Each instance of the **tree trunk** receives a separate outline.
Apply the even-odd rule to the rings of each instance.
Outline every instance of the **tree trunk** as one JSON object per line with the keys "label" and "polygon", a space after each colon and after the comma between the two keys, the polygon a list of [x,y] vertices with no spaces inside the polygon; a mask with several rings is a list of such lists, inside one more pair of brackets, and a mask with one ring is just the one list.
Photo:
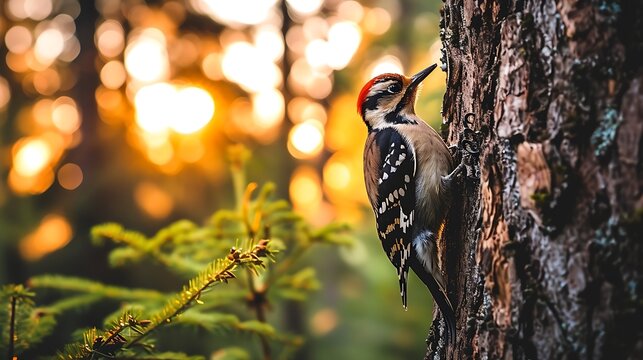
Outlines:
{"label": "tree trunk", "polygon": [[[449,280],[449,294],[457,312],[457,342],[446,347],[439,336],[428,336],[427,359],[643,359],[643,297],[642,268],[643,180],[641,136],[643,132],[643,14],[641,1],[508,0],[504,1],[447,0],[442,13],[441,34],[444,51],[443,62],[448,67],[447,91],[442,105],[447,141],[454,145],[464,138],[465,117],[473,130],[480,131],[479,175],[458,187],[443,246]],[[431,330],[432,335],[443,331],[436,321]]]}

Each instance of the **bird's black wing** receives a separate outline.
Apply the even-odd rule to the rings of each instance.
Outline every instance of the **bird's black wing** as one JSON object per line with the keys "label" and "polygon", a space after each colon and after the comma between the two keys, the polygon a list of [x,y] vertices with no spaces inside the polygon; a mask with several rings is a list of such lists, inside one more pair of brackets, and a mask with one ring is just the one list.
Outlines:
{"label": "bird's black wing", "polygon": [[415,184],[415,161],[414,154],[404,137],[393,128],[386,128],[378,132],[375,140],[380,150],[379,173],[377,181],[377,201],[373,206],[376,218],[378,234],[385,252],[390,260],[397,270],[403,306],[407,308],[407,284],[412,242],[412,230],[414,222],[416,201]]}

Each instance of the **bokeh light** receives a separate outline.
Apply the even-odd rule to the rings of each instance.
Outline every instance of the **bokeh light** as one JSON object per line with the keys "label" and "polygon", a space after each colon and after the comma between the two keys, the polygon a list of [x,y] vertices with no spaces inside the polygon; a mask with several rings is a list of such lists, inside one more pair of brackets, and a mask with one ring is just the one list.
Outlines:
{"label": "bokeh light", "polygon": [[24,0],[23,4],[24,12],[27,16],[33,20],[39,21],[45,19],[51,12],[53,7],[52,0]]}
{"label": "bokeh light", "polygon": [[39,259],[46,255],[63,247],[69,243],[73,236],[73,231],[71,226],[67,219],[60,215],[51,214],[45,217],[35,229],[20,240],[19,249],[21,255],[25,260],[34,261]]}
{"label": "bokeh light", "polygon": [[322,150],[324,137],[324,131],[323,126],[318,120],[308,120],[295,125],[290,131],[289,136],[288,149],[293,157],[298,158],[308,158],[316,156]]}
{"label": "bokeh light", "polygon": [[172,130],[181,134],[189,134],[198,131],[209,123],[214,113],[215,107],[214,101],[209,93],[205,90],[194,86],[178,87],[168,83],[158,83],[142,87],[136,94],[135,99],[137,124],[144,130],[151,133],[160,133]]}
{"label": "bokeh light", "polygon": [[345,163],[339,160],[329,160],[324,167],[323,171],[323,175],[324,183],[333,189],[338,190],[343,190],[349,187],[351,179],[351,174],[349,166]]}
{"label": "bokeh light", "polygon": [[104,65],[100,72],[100,77],[101,81],[106,88],[111,89],[118,89],[125,83],[127,76],[124,65],[119,61],[115,60],[109,62]]}
{"label": "bokeh light", "polygon": [[297,209],[308,212],[315,212],[321,204],[323,197],[322,195],[321,184],[318,173],[314,168],[307,166],[300,166],[293,174],[289,189],[290,197]]}
{"label": "bokeh light", "polygon": [[272,13],[276,0],[236,0],[232,1],[226,0],[191,0],[192,6],[197,10],[212,17],[214,19],[218,21],[231,26],[252,25],[261,23],[268,19]]}
{"label": "bokeh light", "polygon": [[22,54],[28,51],[31,47],[33,40],[33,38],[30,30],[23,26],[18,25],[10,28],[5,34],[5,44],[8,50],[14,53],[18,54]]}
{"label": "bokeh light", "polygon": [[344,21],[335,23],[331,26],[328,32],[328,42],[330,46],[329,48],[331,52],[328,58],[328,65],[332,68],[337,70],[342,69],[347,66],[349,62],[357,50],[361,42],[361,33],[359,27],[354,23],[350,21]]}
{"label": "bokeh light", "polygon": [[226,49],[222,61],[222,65],[223,73],[227,79],[238,84],[245,90],[251,92],[257,92],[280,86],[281,80],[281,72],[279,68],[256,47],[247,42],[237,42],[230,44]]}
{"label": "bokeh light", "polygon": [[318,311],[311,317],[310,321],[310,325],[312,330],[315,335],[321,336],[327,334],[337,327],[339,320],[337,312],[333,309],[329,308],[325,308]]}
{"label": "bokeh light", "polygon": [[129,43],[125,51],[125,66],[130,76],[139,81],[148,83],[167,79],[169,75],[169,63],[168,56],[165,44],[165,38],[163,34],[159,29],[149,28],[142,31],[133,41]]}
{"label": "bokeh light", "polygon": [[77,106],[75,102],[72,98],[65,96],[56,99],[52,105],[53,108],[51,116],[53,124],[62,132],[65,133],[70,134],[76,131],[80,127],[81,121]]}
{"label": "bokeh light", "polygon": [[74,190],[80,186],[83,180],[83,173],[81,168],[76,164],[72,163],[68,163],[61,166],[57,173],[57,179],[60,186],[67,190]]}
{"label": "bokeh light", "polygon": [[143,87],[137,92],[135,97],[136,117],[137,124],[145,131],[153,133],[162,132],[166,130],[172,120],[174,109],[173,102],[175,101],[176,91],[174,87],[167,83],[157,83]]}
{"label": "bokeh light", "polygon": [[287,3],[290,8],[300,15],[307,16],[316,14],[320,9],[323,3],[323,0],[287,0]]}
{"label": "bokeh light", "polygon": [[223,79],[222,64],[222,56],[218,53],[213,52],[206,55],[203,59],[201,64],[202,70],[205,76],[211,80],[219,80]]}
{"label": "bokeh light", "polygon": [[283,95],[278,90],[273,89],[271,90],[264,91],[254,94],[252,97],[252,103],[254,111],[255,125],[265,129],[272,128],[281,123],[283,119],[285,111],[285,107]]}
{"label": "bokeh light", "polygon": [[364,29],[370,33],[376,35],[381,35],[388,31],[391,26],[392,20],[391,16],[388,11],[382,8],[374,8],[367,11],[364,20]]}
{"label": "bokeh light", "polygon": [[371,69],[368,76],[369,79],[381,74],[386,73],[405,73],[400,59],[392,55],[387,55],[378,59],[371,65]]}
{"label": "bokeh light", "polygon": [[107,20],[100,25],[97,29],[95,37],[96,45],[101,54],[107,57],[117,57],[123,50],[125,42],[124,30],[120,23],[115,20]]}
{"label": "bokeh light", "polygon": [[210,122],[215,110],[215,105],[213,99],[207,91],[197,87],[191,86],[178,90],[176,97],[177,102],[174,106],[174,116],[169,124],[170,129],[182,134],[190,134],[198,131]]}
{"label": "bokeh light", "polygon": [[42,32],[37,38],[35,43],[34,52],[35,57],[38,62],[46,66],[50,65],[64,50],[64,37],[60,30],[53,28],[49,28]]}
{"label": "bokeh light", "polygon": [[337,10],[338,16],[344,19],[353,21],[353,22],[357,23],[361,21],[364,15],[364,8],[359,2],[350,0],[348,1],[343,1],[338,5]]}
{"label": "bokeh light", "polygon": [[13,167],[16,172],[21,175],[27,177],[35,176],[48,166],[52,158],[52,151],[47,142],[41,139],[35,138],[28,139],[25,139],[15,145],[15,151],[13,161]]}
{"label": "bokeh light", "polygon": [[167,217],[174,207],[174,201],[168,193],[156,184],[149,182],[143,182],[136,186],[134,193],[134,198],[139,208],[145,212],[149,217],[160,219]]}
{"label": "bokeh light", "polygon": [[0,110],[4,109],[7,105],[9,102],[11,98],[11,92],[9,86],[9,84],[6,79],[1,76],[0,77]]}

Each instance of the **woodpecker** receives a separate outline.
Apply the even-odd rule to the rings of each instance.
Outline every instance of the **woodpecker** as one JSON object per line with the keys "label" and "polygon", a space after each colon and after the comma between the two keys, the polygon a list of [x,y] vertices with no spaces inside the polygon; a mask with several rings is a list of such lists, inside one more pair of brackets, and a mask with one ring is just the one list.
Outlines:
{"label": "woodpecker", "polygon": [[446,283],[440,268],[437,249],[437,239],[441,232],[448,209],[452,180],[462,172],[463,163],[453,169],[453,160],[449,149],[438,133],[415,114],[414,105],[420,83],[437,67],[435,63],[410,78],[399,74],[388,73],[376,76],[365,84],[358,97],[357,109],[368,129],[364,152],[364,175],[367,194],[375,215],[378,235],[386,254],[397,271],[403,307],[407,309],[407,283],[409,266],[428,288],[439,308],[446,323],[447,341],[455,340],[455,313],[446,291]]}

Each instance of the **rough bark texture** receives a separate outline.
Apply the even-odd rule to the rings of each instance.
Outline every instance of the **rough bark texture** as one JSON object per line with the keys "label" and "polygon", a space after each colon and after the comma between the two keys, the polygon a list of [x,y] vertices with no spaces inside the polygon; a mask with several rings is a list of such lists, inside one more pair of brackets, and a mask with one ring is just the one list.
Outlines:
{"label": "rough bark texture", "polygon": [[[445,347],[439,336],[428,336],[427,359],[643,359],[643,290],[641,262],[643,258],[643,150],[641,139],[643,131],[643,6],[641,1],[592,1],[554,0],[497,1],[447,0],[442,13],[441,33],[448,76],[443,115],[448,143],[455,144],[462,139],[466,114],[474,130],[480,130],[479,179],[465,181],[446,230],[445,253],[450,295],[457,308],[457,344]],[[430,332],[437,335],[444,330],[436,323]]]}

